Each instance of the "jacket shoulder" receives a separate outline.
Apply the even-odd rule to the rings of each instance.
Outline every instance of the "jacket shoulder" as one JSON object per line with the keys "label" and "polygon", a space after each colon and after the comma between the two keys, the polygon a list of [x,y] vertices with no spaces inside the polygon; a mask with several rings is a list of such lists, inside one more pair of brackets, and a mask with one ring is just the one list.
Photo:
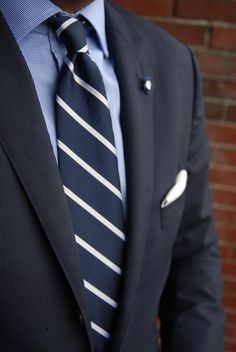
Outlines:
{"label": "jacket shoulder", "polygon": [[161,50],[163,54],[167,55],[170,54],[176,58],[181,55],[182,59],[185,57],[189,59],[191,57],[190,53],[190,49],[185,45],[175,38],[160,26],[149,21],[140,16],[135,14],[127,9],[117,4],[112,2],[112,4],[122,17],[123,21],[128,24],[128,28],[132,31],[135,31],[142,39],[145,43],[145,46],[151,50]]}

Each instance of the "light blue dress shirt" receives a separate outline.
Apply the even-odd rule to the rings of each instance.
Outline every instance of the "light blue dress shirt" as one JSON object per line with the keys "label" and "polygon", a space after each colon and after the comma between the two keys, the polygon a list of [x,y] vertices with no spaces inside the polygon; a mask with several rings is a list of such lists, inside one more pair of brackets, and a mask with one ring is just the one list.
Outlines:
{"label": "light blue dress shirt", "polygon": [[[0,10],[3,14],[24,56],[27,63],[33,79],[50,138],[54,153],[57,159],[56,129],[55,126],[55,98],[59,73],[66,53],[66,49],[59,41],[56,35],[48,26],[44,21],[61,10],[51,0],[0,0]],[[87,43],[91,56],[99,68],[103,78],[111,113],[112,124],[118,157],[118,164],[124,208],[126,214],[126,183],[123,141],[120,122],[120,92],[112,61],[109,54],[105,30],[105,19],[104,0],[94,0],[92,3],[81,9],[80,13],[90,21],[96,32],[96,36],[87,35]]]}

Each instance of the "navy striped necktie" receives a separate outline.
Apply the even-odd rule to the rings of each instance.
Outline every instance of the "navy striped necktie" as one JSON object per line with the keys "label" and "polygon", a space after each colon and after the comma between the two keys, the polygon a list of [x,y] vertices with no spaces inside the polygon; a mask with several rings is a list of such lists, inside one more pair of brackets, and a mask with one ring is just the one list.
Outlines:
{"label": "navy striped necktie", "polygon": [[81,266],[93,335],[94,351],[99,352],[105,352],[110,339],[119,302],[119,295],[122,272],[122,267],[125,239],[123,217],[123,209],[118,170],[117,156],[112,128],[110,112],[102,77],[97,66],[90,56],[86,42],[84,25],[79,19],[56,15],[49,20],[59,38],[64,44],[67,50],[67,54],[62,68],[57,96],[57,116],[56,120],[58,145],[58,162],[65,193],[67,197],[71,216],[81,261]]}

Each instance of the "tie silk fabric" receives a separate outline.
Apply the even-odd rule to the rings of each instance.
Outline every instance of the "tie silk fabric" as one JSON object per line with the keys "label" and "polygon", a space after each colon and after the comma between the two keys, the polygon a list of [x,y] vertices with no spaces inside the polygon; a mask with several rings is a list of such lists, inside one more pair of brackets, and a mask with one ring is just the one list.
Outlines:
{"label": "tie silk fabric", "polygon": [[50,23],[65,46],[67,51],[60,77],[57,98],[57,115],[56,119],[58,146],[58,162],[65,193],[67,197],[74,230],[79,252],[83,279],[93,335],[94,351],[101,352],[106,350],[111,334],[118,305],[125,237],[124,231],[122,199],[121,195],[116,151],[109,108],[102,77],[97,66],[90,57],[86,41],[84,25],[79,19],[58,14],[50,18]]}

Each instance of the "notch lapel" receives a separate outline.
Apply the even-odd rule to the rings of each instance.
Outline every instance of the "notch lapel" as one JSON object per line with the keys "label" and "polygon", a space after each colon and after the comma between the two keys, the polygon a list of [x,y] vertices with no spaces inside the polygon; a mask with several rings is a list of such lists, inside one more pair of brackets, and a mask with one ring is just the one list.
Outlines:
{"label": "notch lapel", "polygon": [[110,53],[113,59],[121,93],[121,120],[124,143],[125,156],[127,180],[128,206],[128,221],[126,251],[124,270],[122,294],[113,340],[111,352],[120,351],[121,345],[126,329],[131,311],[134,298],[138,283],[144,251],[149,221],[152,198],[153,180],[153,144],[152,135],[153,127],[152,123],[153,115],[153,101],[152,94],[146,95],[144,91],[142,85],[144,77],[149,73],[145,71],[142,61],[139,57],[139,51],[138,49],[141,45],[141,38],[130,28],[126,28],[127,24],[111,2],[106,2],[106,17],[108,42]]}
{"label": "notch lapel", "polygon": [[0,142],[19,178],[31,202],[50,243],[56,256],[72,289],[85,321],[88,333],[90,337],[90,327],[84,302],[84,288],[79,271],[80,266],[77,246],[75,241],[66,199],[47,130],[31,76],[25,61],[3,17],[0,12],[0,31],[1,35],[0,46],[0,67],[1,71],[0,90]]}

